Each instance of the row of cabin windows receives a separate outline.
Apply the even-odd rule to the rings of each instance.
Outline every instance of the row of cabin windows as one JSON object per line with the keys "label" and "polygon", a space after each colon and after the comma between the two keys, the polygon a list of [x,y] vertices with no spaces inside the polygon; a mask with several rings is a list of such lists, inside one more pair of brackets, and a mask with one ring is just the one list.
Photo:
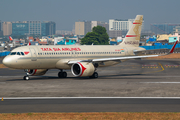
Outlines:
{"label": "row of cabin windows", "polygon": [[[74,54],[121,54],[121,52],[72,52],[73,55]],[[38,53],[38,55],[67,55],[70,54],[68,55],[72,54],[69,52],[62,52],[50,53],[46,52],[48,53]]]}

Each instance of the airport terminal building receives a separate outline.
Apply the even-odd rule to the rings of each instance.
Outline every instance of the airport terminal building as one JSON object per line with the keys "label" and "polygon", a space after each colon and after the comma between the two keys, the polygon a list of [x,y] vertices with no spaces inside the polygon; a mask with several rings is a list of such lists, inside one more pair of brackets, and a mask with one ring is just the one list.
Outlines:
{"label": "airport terminal building", "polygon": [[83,21],[81,22],[80,20],[79,22],[75,22],[75,34],[78,35],[82,35],[83,36],[87,34],[88,32],[92,32],[93,27],[100,26],[105,27],[106,28],[106,32],[109,33],[109,24],[107,22],[99,21]]}
{"label": "airport terminal building", "polygon": [[179,32],[180,30],[180,24],[178,23],[179,24],[165,23],[153,23],[155,24],[151,24],[151,31],[156,34],[172,34],[177,28]]}
{"label": "airport terminal building", "polygon": [[39,35],[46,36],[55,34],[56,28],[56,23],[51,21],[42,21],[44,22],[38,21],[26,21],[20,22],[22,21],[18,21],[14,22],[11,22],[11,29],[7,29],[5,25],[3,28],[3,31],[8,31],[6,30],[10,31],[7,33],[10,33],[5,35],[13,35],[11,36],[18,35]]}

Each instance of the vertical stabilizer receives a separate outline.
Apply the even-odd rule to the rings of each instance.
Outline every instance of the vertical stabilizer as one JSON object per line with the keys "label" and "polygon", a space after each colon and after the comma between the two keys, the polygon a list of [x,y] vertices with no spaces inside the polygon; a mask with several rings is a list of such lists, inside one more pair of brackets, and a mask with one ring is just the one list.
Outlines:
{"label": "vertical stabilizer", "polygon": [[143,15],[137,15],[134,22],[133,23],[133,24],[126,35],[126,36],[122,42],[123,43],[118,44],[120,45],[127,46],[138,47],[139,45],[140,37],[141,33],[141,29],[143,20]]}
{"label": "vertical stabilizer", "polygon": [[14,39],[10,36],[9,35],[9,40],[12,41]]}

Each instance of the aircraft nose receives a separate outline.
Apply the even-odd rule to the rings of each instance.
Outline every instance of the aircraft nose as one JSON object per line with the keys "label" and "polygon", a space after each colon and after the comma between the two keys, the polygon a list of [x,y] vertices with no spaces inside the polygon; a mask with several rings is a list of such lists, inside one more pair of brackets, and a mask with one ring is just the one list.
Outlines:
{"label": "aircraft nose", "polygon": [[5,57],[2,62],[6,67],[7,65],[7,67],[11,65],[11,63],[12,59],[8,57]]}

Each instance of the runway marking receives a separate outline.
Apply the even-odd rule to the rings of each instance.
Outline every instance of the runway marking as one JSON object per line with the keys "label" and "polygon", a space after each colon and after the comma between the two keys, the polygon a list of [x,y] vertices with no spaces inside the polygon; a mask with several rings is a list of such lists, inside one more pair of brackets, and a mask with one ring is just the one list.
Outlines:
{"label": "runway marking", "polygon": [[180,97],[3,97],[3,100],[10,100],[17,99],[21,100],[34,99],[180,99]]}
{"label": "runway marking", "polygon": [[158,71],[146,72],[142,74],[153,73],[164,71],[164,68],[162,64],[160,63],[158,63],[159,65],[162,69]]}
{"label": "runway marking", "polygon": [[164,83],[177,84],[178,83],[179,85],[180,82],[139,82],[142,83]]}

